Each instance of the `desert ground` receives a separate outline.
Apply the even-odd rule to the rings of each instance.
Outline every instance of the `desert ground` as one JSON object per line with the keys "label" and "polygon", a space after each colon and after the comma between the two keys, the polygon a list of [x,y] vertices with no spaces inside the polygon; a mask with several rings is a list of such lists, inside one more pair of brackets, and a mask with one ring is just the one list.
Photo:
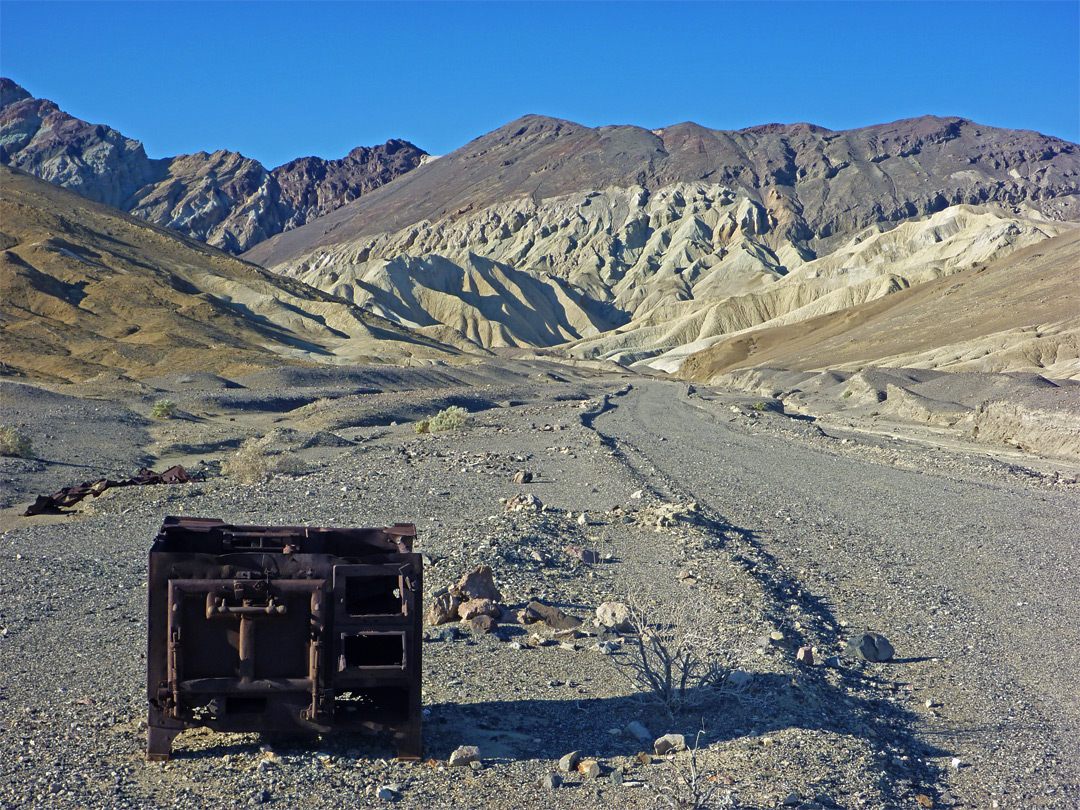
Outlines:
{"label": "desert ground", "polygon": [[[984,441],[894,413],[834,408],[641,374],[522,358],[466,366],[291,368],[225,378],[197,372],[132,381],[106,375],[78,386],[5,380],[0,385],[4,424],[23,424],[35,443],[32,458],[0,458],[0,807],[242,807],[564,808],[607,807],[1074,808],[1080,806],[1080,604],[1076,552],[1080,531],[1080,463]],[[177,737],[169,763],[145,762],[146,552],[166,515],[214,517],[237,523],[331,526],[416,524],[425,561],[425,601],[479,565],[488,565],[511,609],[538,598],[584,621],[579,632],[557,638],[544,626],[501,621],[497,636],[427,627],[423,648],[424,758],[400,763],[389,740],[376,735],[284,738],[188,731]],[[630,648],[594,626],[595,609],[605,601],[630,601],[675,621],[692,613],[713,638],[722,678],[690,691],[684,704],[668,711],[615,664]],[[200,479],[195,483],[112,489],[62,515],[21,516],[28,502],[60,487],[179,463]],[[221,471],[243,441],[253,437],[282,471],[248,485]],[[896,649],[891,661],[875,664],[846,655],[846,642],[868,630],[885,635]],[[470,412],[462,429],[418,435],[413,423],[455,404]],[[561,772],[562,785],[544,784],[573,750],[598,761],[600,776]],[[645,759],[655,737],[682,733],[692,749]],[[462,744],[479,747],[480,767],[448,767],[448,756]],[[172,419],[151,418],[153,402],[166,396],[179,406]],[[601,560],[590,565],[564,550],[570,545],[596,551]],[[813,647],[813,665],[796,661],[797,648]],[[529,484],[513,482],[521,469],[534,474]]]}

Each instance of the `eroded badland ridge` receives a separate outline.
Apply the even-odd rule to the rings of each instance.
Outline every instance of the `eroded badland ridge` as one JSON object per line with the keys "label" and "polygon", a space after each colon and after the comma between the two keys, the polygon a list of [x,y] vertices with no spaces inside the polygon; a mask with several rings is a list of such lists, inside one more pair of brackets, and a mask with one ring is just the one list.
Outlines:
{"label": "eroded badland ridge", "polygon": [[[393,807],[516,810],[600,808],[1076,808],[1080,787],[1080,618],[1075,583],[1080,457],[1080,147],[1054,138],[931,116],[840,133],[800,123],[718,133],[688,123],[653,131],[525,117],[434,161],[408,149],[299,166],[293,203],[286,178],[227,152],[148,162],[137,142],[73,119],[5,83],[0,176],[0,421],[32,440],[0,463],[0,807]],[[424,629],[424,763],[396,762],[388,739],[336,735],[305,739],[184,732],[168,766],[145,762],[146,549],[165,515],[213,516],[242,525],[419,525],[426,608],[478,566],[490,566],[502,600],[484,617]],[[704,639],[717,676],[666,709],[649,686],[623,676],[639,642],[678,630]],[[195,483],[110,489],[59,514],[24,516],[35,494],[179,463],[197,476]],[[605,626],[600,605],[624,600],[663,618],[646,627]],[[465,409],[457,429],[422,432],[421,421],[449,408]],[[888,637],[889,661],[859,651],[866,630]],[[533,620],[538,602],[569,615],[569,630]],[[479,748],[476,766],[451,766],[459,745]],[[367,166],[384,185],[364,187]]]}

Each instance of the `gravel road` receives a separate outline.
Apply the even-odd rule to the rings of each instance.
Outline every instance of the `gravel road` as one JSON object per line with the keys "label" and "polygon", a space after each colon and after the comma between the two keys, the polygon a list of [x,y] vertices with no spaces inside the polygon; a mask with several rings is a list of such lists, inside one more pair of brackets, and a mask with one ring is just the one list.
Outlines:
{"label": "gravel road", "polygon": [[1080,502],[1075,491],[1042,491],[1025,482],[981,473],[978,462],[965,462],[956,475],[947,456],[924,452],[913,470],[864,461],[808,443],[794,442],[770,429],[783,417],[769,416],[750,430],[720,401],[711,402],[672,385],[643,381],[594,423],[597,430],[628,449],[634,463],[670,480],[670,486],[704,503],[748,534],[794,579],[801,580],[819,601],[821,612],[886,634],[895,644],[907,678],[939,707],[921,720],[919,733],[960,758],[962,766],[947,776],[956,793],[971,796],[979,807],[1002,801],[1080,807]]}

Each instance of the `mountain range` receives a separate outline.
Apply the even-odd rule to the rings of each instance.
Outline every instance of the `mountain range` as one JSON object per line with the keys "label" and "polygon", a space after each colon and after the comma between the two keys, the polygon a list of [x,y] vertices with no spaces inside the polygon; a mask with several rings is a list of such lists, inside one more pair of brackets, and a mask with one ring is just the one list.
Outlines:
{"label": "mountain range", "polygon": [[303,156],[271,170],[239,153],[221,150],[157,159],[148,158],[142,144],[105,125],[94,125],[67,115],[54,102],[35,98],[10,79],[0,78],[0,163],[23,170],[88,197],[236,254],[275,234],[303,225],[353,200],[419,165],[428,154],[404,140],[392,140],[376,147],[357,147],[339,161]]}
{"label": "mountain range", "polygon": [[[170,268],[212,261],[223,275],[253,273],[294,303],[305,297],[330,303],[389,337],[384,347],[374,346],[370,332],[351,350],[343,328],[303,356],[315,361],[461,358],[498,352],[540,352],[578,361],[605,361],[700,379],[774,360],[791,368],[911,363],[942,369],[1042,372],[1079,379],[1077,308],[1069,273],[1080,265],[1080,146],[1036,132],[991,128],[957,117],[923,117],[841,132],[807,124],[771,124],[724,132],[689,123],[653,130],[630,126],[587,127],[553,118],[527,115],[436,159],[402,141],[355,151],[339,162],[306,157],[269,172],[255,162],[226,151],[150,161],[138,142],[73,118],[3,79],[0,118],[0,161],[194,238],[243,254],[232,264],[184,239],[169,243]],[[88,245],[74,200],[36,193],[64,242],[105,255],[111,252],[96,236]],[[14,256],[41,272],[49,272],[23,255],[28,240],[4,227]],[[5,175],[5,186],[29,187],[22,175]],[[829,353],[812,348],[828,337]],[[903,329],[908,316],[919,334]]]}

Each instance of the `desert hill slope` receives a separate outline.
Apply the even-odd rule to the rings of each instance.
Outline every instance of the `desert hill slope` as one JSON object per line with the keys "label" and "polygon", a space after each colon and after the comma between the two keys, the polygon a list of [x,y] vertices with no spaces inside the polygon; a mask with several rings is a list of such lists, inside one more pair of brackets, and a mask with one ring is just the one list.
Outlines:
{"label": "desert hill slope", "polygon": [[744,332],[687,357],[679,376],[693,380],[706,380],[735,369],[764,365],[802,371],[827,369],[854,370],[868,365],[933,368],[956,371],[995,372],[1037,371],[1053,377],[1080,379],[1080,291],[1077,284],[1080,267],[1080,227],[947,278],[924,282],[884,298],[804,321]]}
{"label": "desert hill slope", "polygon": [[393,140],[375,147],[358,147],[338,161],[304,156],[269,171],[258,162],[226,149],[161,159],[148,159],[141,143],[103,125],[94,125],[70,116],[49,100],[37,99],[9,79],[0,79],[0,161],[162,226],[170,228],[233,253],[239,253],[271,235],[302,225],[355,199],[419,165],[427,154],[407,141]]}
{"label": "desert hill slope", "polygon": [[450,358],[460,352],[290,279],[282,278],[195,241],[143,221],[26,174],[0,166],[0,275],[3,372],[48,380],[81,381],[107,370],[137,377],[190,370],[237,374],[296,360],[327,362],[391,361],[406,358]]}
{"label": "desert hill slope", "polygon": [[686,356],[746,329],[791,323],[836,312],[1006,256],[1010,252],[1065,232],[1080,200],[1080,148],[1036,133],[992,129],[961,119],[920,118],[840,134],[807,125],[759,127],[727,134],[685,124],[653,132],[632,127],[591,128],[531,115],[440,158],[312,224],[265,241],[244,256],[411,327],[447,326],[465,341],[488,347],[556,347],[573,358],[611,360],[675,372]]}

